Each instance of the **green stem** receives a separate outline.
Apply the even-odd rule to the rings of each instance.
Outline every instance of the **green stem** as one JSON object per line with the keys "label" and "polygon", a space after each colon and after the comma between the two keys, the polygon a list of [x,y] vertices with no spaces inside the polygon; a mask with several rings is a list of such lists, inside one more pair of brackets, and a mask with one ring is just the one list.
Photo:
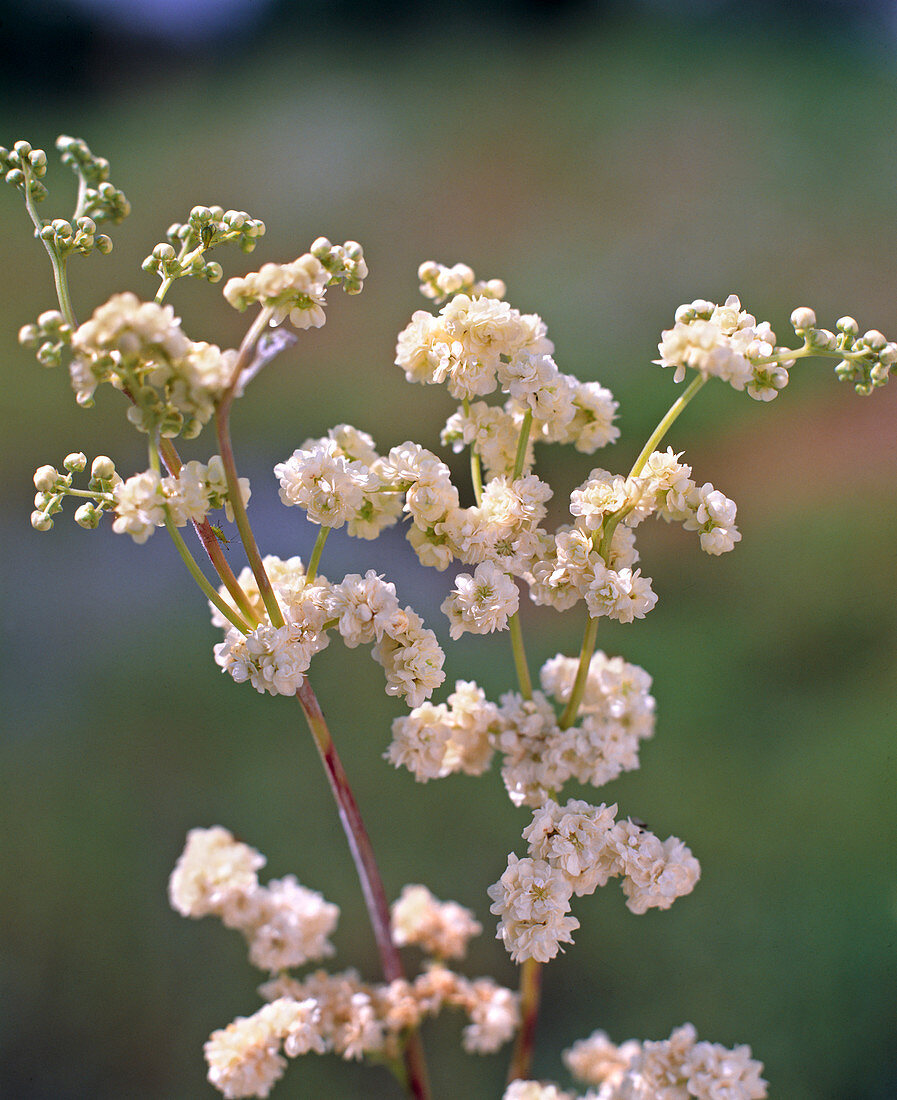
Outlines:
{"label": "green stem", "polygon": [[657,448],[666,433],[678,417],[708,380],[708,376],[704,376],[698,373],[685,390],[670,407],[650,436],[631,469],[629,476],[638,476],[641,472],[650,456]]}
{"label": "green stem", "polygon": [[325,544],[331,529],[330,527],[322,526],[319,530],[313,550],[306,572],[307,583],[311,583],[316,577],[318,568]]}
{"label": "green stem", "polygon": [[203,574],[166,509],[166,527],[180,555],[192,577],[207,598],[221,613],[229,622],[245,635],[251,632],[251,627],[247,625],[233,609],[221,599],[218,593]]}
{"label": "green stem", "polygon": [[[360,881],[365,902],[378,950],[385,981],[390,982],[406,977],[399,951],[392,939],[389,906],[371,843],[347,777],[316,696],[306,678],[297,694],[329,782]],[[419,1035],[416,1029],[409,1031],[404,1048],[405,1084],[410,1094],[418,1100],[428,1100],[430,1092],[425,1061]]]}
{"label": "green stem", "polygon": [[515,612],[508,619],[514,659],[518,681],[522,695],[527,700],[532,699],[533,689],[525,652],[519,612]]}
{"label": "green stem", "polygon": [[239,482],[230,435],[229,416],[236,388],[242,371],[249,365],[253,350],[273,312],[270,306],[262,309],[250,328],[241,344],[229,386],[223,395],[216,410],[215,419],[220,453],[228,487],[228,496],[241,540],[271,623],[276,628],[284,625],[283,615],[264,567],[260,553],[253,534],[239,488]]}
{"label": "green stem", "polygon": [[[470,449],[470,470],[476,505],[480,506],[482,500],[483,490],[481,460],[475,443],[472,443]],[[470,404],[468,399],[464,398],[462,404],[464,415],[469,418],[470,412]]]}
{"label": "green stem", "polygon": [[[632,467],[629,476],[634,477],[640,475],[650,456],[657,448],[668,430],[707,381],[707,377],[698,374],[670,407],[649,437]],[[560,720],[561,728],[566,728],[575,723],[585,690],[591,658],[596,645],[598,620],[590,618],[585,629],[580,654],[579,663],[570,698]],[[602,536],[597,553],[607,562],[613,534],[617,524],[632,510],[630,505],[606,517],[602,526]]]}
{"label": "green stem", "polygon": [[[209,521],[206,519],[201,522],[193,521],[193,527],[213,567],[245,620],[255,625],[258,621],[258,617],[249,600],[234,574]],[[180,457],[171,439],[162,439],[160,443],[161,458],[171,476],[177,476],[182,466]]]}
{"label": "green stem", "polygon": [[583,638],[577,672],[569,700],[559,720],[560,729],[568,729],[576,720],[585,690],[591,658],[593,654],[597,637],[598,619],[589,618]]}
{"label": "green stem", "polygon": [[532,409],[528,408],[524,416],[519,437],[514,468],[512,476],[512,480],[517,480],[522,474],[525,463],[527,449],[533,416]]}
{"label": "green stem", "polygon": [[42,241],[51,263],[58,302],[62,313],[67,323],[74,329],[79,326],[72,306],[65,268],[65,259],[61,258],[52,244],[39,235],[45,224],[39,215],[31,192],[30,183],[33,176],[30,166],[23,157],[22,171],[25,177],[23,192],[26,209],[35,227],[36,234]]}

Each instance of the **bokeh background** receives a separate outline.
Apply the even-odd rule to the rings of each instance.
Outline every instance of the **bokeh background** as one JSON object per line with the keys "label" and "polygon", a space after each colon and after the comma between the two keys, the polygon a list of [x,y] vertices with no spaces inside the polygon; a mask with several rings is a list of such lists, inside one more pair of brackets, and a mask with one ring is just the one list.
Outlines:
{"label": "bokeh background", "polygon": [[[372,274],[359,299],[332,294],[327,327],[307,334],[255,382],[233,417],[239,464],[253,481],[252,515],[265,552],[308,554],[315,533],[278,504],[272,464],[340,420],[370,431],[383,450],[409,437],[433,447],[452,402],[441,390],[408,386],[392,363],[395,334],[420,305],[415,271],[421,260],[464,261],[507,282],[512,304],[545,317],[561,369],[608,384],[621,402],[622,442],[594,458],[543,451],[559,504],[595,463],[625,471],[674,392],[670,377],[649,364],[679,302],[734,293],[787,341],[790,309],[807,303],[827,325],[846,312],[892,336],[897,332],[897,22],[894,3],[462,2],[439,8],[412,3],[60,0],[1,6],[0,141],[24,138],[50,149],[57,132],[77,133],[108,158],[135,211],[114,233],[114,254],[70,264],[74,299],[81,319],[116,289],[155,293],[139,262],[195,202],[246,209],[269,227],[254,257],[219,254],[228,275],[299,254],[318,234],[363,241]],[[766,1065],[772,1096],[798,1100],[883,1100],[897,1095],[897,939],[894,562],[897,389],[862,400],[815,361],[768,407],[718,384],[704,391],[668,437],[696,471],[738,501],[743,543],[721,560],[701,555],[695,537],[657,524],[641,528],[643,567],[661,598],[648,620],[629,627],[602,626],[600,642],[653,674],[659,725],[638,770],[597,795],[687,841],[704,865],[699,889],[668,912],[631,916],[615,886],[577,903],[577,944],[548,968],[536,1073],[568,1083],[559,1052],[598,1026],[615,1038],[661,1038],[687,1019],[709,1040],[750,1044]],[[166,907],[166,880],[190,826],[222,823],[268,855],[271,876],[292,873],[342,907],[336,964],[376,976],[371,942],[341,832],[297,705],[234,685],[215,668],[206,608],[161,532],[144,547],[59,519],[51,535],[30,530],[31,472],[73,450],[111,454],[125,474],[145,463],[113,392],[88,413],[75,406],[64,374],[43,371],[15,341],[17,328],[53,303],[51,276],[14,191],[0,193],[3,631],[0,766],[0,1096],[29,1100],[211,1098],[200,1047],[210,1031],[259,1007],[241,940],[212,921],[186,922]],[[508,803],[497,774],[418,785],[381,761],[396,708],[367,654],[335,645],[315,659],[314,680],[359,795],[392,897],[414,880],[474,908],[487,927],[467,969],[514,984],[514,971],[492,934],[485,888],[498,878],[528,816]],[[328,575],[379,568],[444,636],[438,609],[450,579],[418,571],[400,535],[371,544],[331,537],[322,567]],[[438,1097],[498,1098],[507,1059],[461,1056],[458,1020],[446,1017],[425,1028]],[[311,1056],[290,1066],[276,1097],[399,1097],[386,1073]],[[244,323],[211,287],[183,282],[171,295],[190,336],[235,344]],[[476,676],[493,697],[513,684],[506,637],[472,639],[448,651],[448,678]],[[578,648],[582,617],[525,608],[531,665]],[[70,213],[69,180],[56,166],[44,215]],[[184,452],[207,455],[202,438]]]}

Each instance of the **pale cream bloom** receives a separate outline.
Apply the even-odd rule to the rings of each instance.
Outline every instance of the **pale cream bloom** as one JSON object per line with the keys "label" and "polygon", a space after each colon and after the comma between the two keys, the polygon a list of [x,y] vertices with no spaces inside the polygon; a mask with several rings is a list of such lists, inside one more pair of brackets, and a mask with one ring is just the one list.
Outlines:
{"label": "pale cream bloom", "polygon": [[508,618],[517,612],[519,604],[519,593],[516,583],[491,561],[485,561],[478,565],[473,575],[459,574],[455,580],[455,586],[440,608],[450,621],[450,636],[456,640],[465,633],[484,634],[508,628]]}
{"label": "pale cream bloom", "polygon": [[469,939],[481,933],[482,927],[470,910],[454,902],[439,902],[424,885],[405,885],[399,898],[391,907],[392,940],[400,947],[413,944],[421,947],[427,954],[441,958],[463,958],[466,953]]}
{"label": "pale cream bloom", "polygon": [[188,833],[186,845],[169,879],[169,896],[172,907],[182,915],[196,918],[211,914],[220,914],[228,900],[234,895],[244,896],[255,891],[258,886],[256,871],[266,864],[265,857],[244,843],[236,841],[231,833],[222,827],[217,826],[207,829],[195,828]]}

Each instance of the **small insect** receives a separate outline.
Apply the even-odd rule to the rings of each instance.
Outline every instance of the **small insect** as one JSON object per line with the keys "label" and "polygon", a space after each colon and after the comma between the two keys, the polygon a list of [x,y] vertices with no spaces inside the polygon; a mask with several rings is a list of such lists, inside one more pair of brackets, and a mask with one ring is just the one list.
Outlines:
{"label": "small insect", "polygon": [[646,831],[649,828],[646,822],[639,818],[634,816],[630,816],[629,819],[631,823],[635,826],[642,832]]}
{"label": "small insect", "polygon": [[218,525],[211,524],[210,527],[212,531],[218,540],[225,545],[229,545],[231,540],[226,537],[221,527]]}

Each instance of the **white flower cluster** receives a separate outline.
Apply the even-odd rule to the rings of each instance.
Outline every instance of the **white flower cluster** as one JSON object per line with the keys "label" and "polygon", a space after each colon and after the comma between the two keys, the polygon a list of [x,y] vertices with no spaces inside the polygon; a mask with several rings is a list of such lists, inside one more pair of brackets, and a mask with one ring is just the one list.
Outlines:
{"label": "white flower cluster", "polygon": [[182,432],[188,437],[195,435],[213,414],[215,401],[231,380],[237,354],[234,350],[221,351],[216,345],[188,340],[171,306],[141,301],[131,292],[114,295],[74,332],[72,339],[73,359],[69,369],[79,405],[91,405],[96,386],[104,381],[127,390],[136,403],[127,415],[139,427],[146,427],[151,411],[165,436]]}
{"label": "white flower cluster", "polygon": [[[444,383],[453,397],[464,402],[492,393],[499,387],[508,397],[503,409],[495,409],[479,401],[472,419],[469,410],[461,409],[445,430],[452,443],[466,434],[489,451],[498,445],[488,437],[497,433],[506,438],[509,424],[519,427],[525,414],[532,416],[532,437],[537,440],[572,443],[587,454],[617,438],[619,431],[611,424],[618,405],[607,390],[595,383],[585,383],[559,371],[551,355],[553,348],[543,321],[536,314],[522,314],[500,298],[505,288],[498,280],[478,284],[472,270],[464,264],[449,268],[430,262],[421,266],[422,293],[435,300],[454,294],[436,316],[423,310],[415,312],[410,323],[398,337],[395,363],[403,369],[409,381],[431,384]],[[491,459],[490,468],[499,469]]]}
{"label": "white flower cluster", "polygon": [[[210,511],[223,507],[229,521],[234,519],[223,466],[220,456],[212,456],[207,465],[197,461],[191,461],[183,465],[176,476],[162,477],[159,472],[151,469],[119,482],[112,489],[116,517],[112,529],[117,533],[129,534],[137,544],[145,543],[155,528],[164,526],[168,516],[178,528],[190,522],[201,523]],[[250,500],[249,479],[239,478],[239,485],[244,506]]]}
{"label": "white flower cluster", "polygon": [[346,523],[351,536],[375,540],[385,528],[396,524],[402,509],[402,494],[391,487],[392,470],[377,453],[371,436],[348,425],[342,424],[330,430],[326,438],[305,441],[286,461],[275,466],[274,472],[280,483],[280,498],[285,505],[303,507],[311,521],[332,528],[340,528]]}
{"label": "white flower cluster", "polygon": [[[654,733],[654,698],[650,695],[651,677],[638,667],[599,651],[591,657],[577,723],[563,729],[547,695],[537,691],[529,701],[513,691],[502,696],[499,705],[489,702],[475,682],[458,681],[446,704],[425,703],[392,723],[393,741],[384,757],[396,766],[405,766],[421,782],[459,772],[478,775],[487,769],[495,750],[502,755],[501,775],[513,804],[536,808],[571,779],[597,787],[638,766],[639,743]],[[569,701],[579,661],[558,655],[546,662],[541,671],[542,689],[563,706]]]}
{"label": "white flower cluster", "polygon": [[428,955],[439,959],[462,958],[466,955],[468,940],[482,931],[482,927],[470,910],[454,902],[439,902],[424,885],[405,885],[400,897],[391,907],[392,938],[397,946],[417,945]]}
{"label": "white flower cluster", "polygon": [[600,1030],[574,1044],[564,1055],[565,1062],[576,1078],[598,1089],[587,1094],[590,1100],[737,1100],[765,1100],[768,1094],[766,1081],[761,1077],[763,1064],[751,1058],[750,1046],[741,1045],[729,1050],[719,1044],[698,1040],[695,1028],[688,1023],[674,1030],[668,1040],[643,1042],[631,1040],[617,1046]]}
{"label": "white flower cluster", "polygon": [[292,325],[299,329],[322,326],[325,321],[324,304],[326,287],[340,281],[350,293],[359,291],[368,272],[360,246],[355,242],[347,242],[341,246],[334,246],[324,238],[319,238],[312,246],[311,251],[286,264],[265,263],[258,272],[230,279],[223,289],[224,296],[231,305],[242,311],[255,302],[272,309],[271,326],[280,325],[288,316]]}
{"label": "white flower cluster", "polygon": [[[386,694],[405,697],[411,707],[418,706],[444,681],[444,655],[434,635],[410,607],[402,609],[396,597],[395,587],[370,569],[364,577],[352,573],[335,585],[319,574],[309,583],[299,557],[286,560],[268,556],[263,561],[286,624],[276,628],[269,622],[254,578],[247,568],[237,577],[260,623],[246,635],[235,628],[213,607],[213,623],[226,630],[224,641],[214,646],[215,662],[237,682],[249,681],[260,693],[292,695],[301,687],[313,656],[329,644],[328,629],[336,626],[348,647],[371,643],[373,656],[386,671]],[[221,588],[221,598],[234,606],[225,588]]]}
{"label": "white flower cluster", "polygon": [[758,323],[752,315],[743,310],[738,296],[730,295],[722,306],[703,300],[680,306],[676,311],[674,328],[663,331],[659,349],[658,365],[675,367],[675,382],[684,380],[686,368],[697,369],[702,375],[719,377],[740,391],[745,390],[756,400],[771,401],[788,382],[788,369],[794,365],[794,359],[780,358],[788,349],[776,347],[776,337],[767,321]]}
{"label": "white flower cluster", "polygon": [[332,955],[334,950],[327,937],[334,932],[339,915],[338,907],[325,901],[321,895],[300,885],[292,875],[260,886],[255,872],[266,862],[257,851],[234,839],[230,832],[220,826],[207,829],[192,829],[169,881],[169,896],[172,907],[182,915],[195,918],[211,915],[220,916],[225,926],[239,930],[247,940],[250,960],[256,967],[273,972]]}
{"label": "white flower cluster", "polygon": [[483,634],[506,629],[508,625],[508,618],[517,612],[519,604],[519,594],[517,586],[513,579],[491,561],[485,561],[478,565],[473,576],[463,573],[456,576],[453,589],[440,608],[450,621],[450,634],[453,640],[459,639],[464,633]]}
{"label": "white flower cluster", "polygon": [[[209,1081],[226,1097],[266,1097],[285,1069],[285,1057],[332,1050],[345,1059],[359,1059],[369,1054],[392,1058],[400,1056],[402,1033],[447,1006],[461,1008],[470,1019],[463,1032],[463,1047],[471,1053],[492,1053],[512,1037],[520,1023],[518,995],[486,978],[471,980],[433,962],[413,982],[402,979],[381,985],[364,984],[352,970],[332,975],[319,970],[298,980],[285,972],[334,953],[327,937],[333,932],[340,911],[318,894],[299,885],[292,875],[260,887],[256,874],[265,858],[221,827],[192,830],[169,881],[171,906],[186,917],[219,916],[226,926],[240,930],[247,940],[253,964],[278,975],[260,988],[269,1003],[254,1014],[213,1033],[205,1046]],[[463,957],[469,939],[482,930],[470,911],[452,902],[439,903],[424,886],[407,886],[393,908],[393,935],[398,944],[415,943],[436,957]]]}
{"label": "white flower cluster", "polygon": [[[668,448],[666,452],[655,451],[647,458],[642,475],[625,478],[597,467],[570,495],[570,511],[576,523],[558,528],[552,542],[524,575],[533,601],[563,610],[584,599],[593,618],[605,616],[627,623],[645,616],[658,600],[649,580],[634,567],[639,558],[632,529],[652,513],[699,533],[702,550],[715,556],[731,550],[742,537],[735,524],[736,504],[709,483],[699,487],[691,478],[691,468],[679,462],[680,455]],[[606,560],[599,552],[608,524],[612,525]]]}
{"label": "white flower cluster", "polygon": [[511,852],[505,874],[487,891],[493,900],[491,912],[500,918],[497,932],[516,963],[531,958],[543,963],[555,957],[562,943],[572,943],[572,933],[580,923],[569,914],[571,895],[586,896],[613,877],[622,877],[628,908],[639,915],[651,908],[669,909],[675,899],[691,892],[701,873],[698,862],[682,842],[673,836],[662,842],[647,829],[628,820],[615,822],[616,805],[594,807],[582,800],[572,800],[562,807],[550,799],[534,812],[532,821],[522,834],[529,844],[529,856],[521,859]]}

